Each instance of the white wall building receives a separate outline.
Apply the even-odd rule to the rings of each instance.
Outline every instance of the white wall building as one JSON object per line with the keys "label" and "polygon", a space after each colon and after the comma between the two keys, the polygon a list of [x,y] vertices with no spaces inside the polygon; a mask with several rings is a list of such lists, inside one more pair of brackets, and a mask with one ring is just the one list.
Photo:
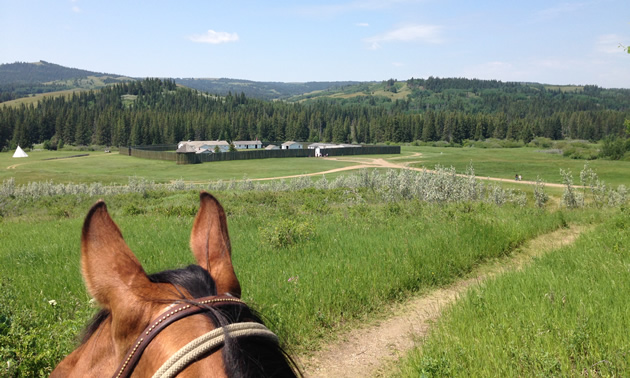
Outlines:
{"label": "white wall building", "polygon": [[184,153],[188,152],[203,153],[214,153],[218,147],[219,152],[229,152],[230,144],[226,141],[184,141],[179,143],[176,152]]}
{"label": "white wall building", "polygon": [[281,145],[281,149],[303,149],[303,147],[302,143],[297,142],[293,141],[287,141]]}
{"label": "white wall building", "polygon": [[233,141],[233,143],[236,149],[262,149],[262,142],[257,140],[255,141]]}

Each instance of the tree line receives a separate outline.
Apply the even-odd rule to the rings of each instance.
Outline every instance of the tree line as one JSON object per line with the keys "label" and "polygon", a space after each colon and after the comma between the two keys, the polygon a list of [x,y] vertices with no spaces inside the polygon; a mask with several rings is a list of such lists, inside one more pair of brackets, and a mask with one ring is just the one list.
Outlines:
{"label": "tree line", "polygon": [[387,101],[376,96],[356,96],[346,100],[323,99],[294,103],[256,99],[240,94],[214,95],[187,88],[177,87],[174,80],[148,79],[111,85],[100,90],[76,93],[69,97],[47,97],[34,104],[16,107],[0,106],[0,150],[46,142],[53,148],[63,144],[82,145],[94,144],[116,146],[176,143],[182,140],[242,140],[283,141],[288,140],[344,143],[369,143],[427,141],[444,141],[455,144],[468,140],[480,140],[491,138],[520,140],[527,142],[538,136],[554,139],[582,139],[596,141],[608,137],[625,137],[624,119],[630,118],[630,97],[626,90],[612,91],[595,87],[572,93],[521,85],[479,81],[476,87],[465,86],[457,79],[450,83],[431,79],[412,79],[406,83],[414,90],[406,100]]}

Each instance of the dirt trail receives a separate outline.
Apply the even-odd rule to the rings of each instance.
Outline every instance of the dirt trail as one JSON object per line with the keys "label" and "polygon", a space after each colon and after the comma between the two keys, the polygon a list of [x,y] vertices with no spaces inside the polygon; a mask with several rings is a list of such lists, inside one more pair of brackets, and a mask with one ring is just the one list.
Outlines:
{"label": "dirt trail", "polygon": [[329,345],[319,352],[311,356],[299,358],[305,377],[352,377],[387,376],[391,366],[396,360],[418,344],[419,340],[425,337],[432,323],[438,319],[443,309],[455,302],[461,294],[465,293],[469,288],[483,282],[489,277],[508,271],[521,269],[535,257],[573,242],[584,229],[579,227],[573,227],[569,229],[562,229],[541,236],[526,243],[511,257],[503,258],[480,267],[471,274],[471,278],[461,280],[445,288],[434,290],[420,297],[410,300],[404,304],[394,306],[391,310],[393,316],[379,321],[364,328],[352,330],[340,336],[338,342]]}
{"label": "dirt trail", "polygon": [[[422,168],[408,167],[414,161],[411,161],[400,164],[391,161],[391,160],[412,158],[422,156],[417,152],[409,156],[405,156],[390,158],[386,160],[382,158],[363,158],[346,156],[340,157],[325,157],[320,159],[327,160],[332,160],[336,161],[357,163],[358,164],[339,168],[317,172],[304,174],[248,179],[251,181],[263,181],[283,179],[289,179],[301,177],[318,176],[345,171],[374,168],[407,169],[417,171],[435,172],[433,170],[429,170]],[[482,180],[499,181],[520,184],[536,185],[536,181],[516,181],[513,179],[508,179],[489,177],[481,177],[477,176],[476,178]],[[552,187],[562,187],[565,185],[553,183],[545,183],[545,186]],[[202,184],[207,181],[190,181],[190,183],[197,184]],[[466,176],[463,174],[457,174],[457,176]]]}
{"label": "dirt trail", "polygon": [[[341,157],[341,158],[330,157],[323,159],[350,162],[362,161],[362,164],[342,168],[338,170],[347,170],[369,168],[382,168],[403,169],[407,169],[416,171],[420,171],[435,172],[424,168],[409,167],[410,164],[415,162],[408,162],[401,164],[397,164],[393,162],[382,159],[363,159],[361,160]],[[513,179],[507,179],[492,177],[482,177],[478,176],[475,178],[483,180],[507,182],[519,184],[524,184],[535,185],[536,181],[517,181]],[[421,153],[414,153],[414,155],[391,158],[389,160],[417,157],[421,156]],[[554,187],[564,187],[564,184],[549,183],[545,183],[545,186]],[[337,170],[332,170],[323,173],[309,174],[310,175],[317,175],[339,171]],[[465,174],[456,174],[464,178]]]}
{"label": "dirt trail", "polygon": [[58,161],[63,159],[76,158],[78,157],[83,158],[110,156],[115,155],[113,154],[89,154],[91,155],[81,156],[74,156],[62,157],[54,159],[46,159],[32,160],[16,164],[11,165],[6,167],[7,170],[15,169],[19,166],[35,163],[39,163],[47,161]]}

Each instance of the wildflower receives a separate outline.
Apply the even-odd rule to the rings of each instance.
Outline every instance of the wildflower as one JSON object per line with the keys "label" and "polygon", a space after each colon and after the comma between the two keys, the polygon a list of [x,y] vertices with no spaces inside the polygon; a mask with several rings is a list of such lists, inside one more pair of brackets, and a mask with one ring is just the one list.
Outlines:
{"label": "wildflower", "polygon": [[295,277],[290,277],[287,282],[297,282],[299,278],[299,276],[293,276]]}
{"label": "wildflower", "polygon": [[56,300],[49,300],[48,303],[52,306],[56,306],[57,304]]}

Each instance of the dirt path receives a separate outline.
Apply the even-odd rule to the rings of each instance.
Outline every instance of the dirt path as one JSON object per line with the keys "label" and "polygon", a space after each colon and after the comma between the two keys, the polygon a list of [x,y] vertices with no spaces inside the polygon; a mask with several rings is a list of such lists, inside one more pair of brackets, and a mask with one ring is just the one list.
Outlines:
{"label": "dirt path", "polygon": [[43,161],[55,161],[73,158],[88,158],[92,157],[111,156],[115,154],[88,154],[90,155],[80,156],[73,156],[63,157],[52,159],[47,159],[33,160],[27,161],[20,163],[11,165],[6,167],[7,170],[15,169],[19,166],[25,165],[37,162],[37,163],[41,163]]}
{"label": "dirt path", "polygon": [[511,257],[501,259],[484,265],[475,270],[468,279],[464,279],[444,288],[435,290],[391,309],[392,317],[380,321],[367,327],[350,331],[340,336],[338,342],[327,346],[321,351],[312,356],[299,358],[306,377],[353,377],[388,376],[392,365],[396,359],[404,355],[425,337],[432,323],[439,318],[442,310],[453,303],[472,286],[478,285],[490,277],[506,271],[517,270],[531,262],[532,258],[573,242],[584,229],[579,227],[573,227],[569,229],[562,229],[541,236],[526,243]]}
{"label": "dirt path", "polygon": [[[360,169],[367,168],[382,168],[403,169],[407,169],[417,171],[422,171],[433,172],[435,171],[423,168],[409,167],[410,163],[416,163],[412,161],[399,164],[382,159],[363,159],[363,163],[359,165],[342,168],[342,170]],[[482,180],[496,181],[523,184],[535,185],[536,181],[516,181],[513,179],[507,179],[492,177],[482,177],[478,176],[475,178]],[[414,155],[391,158],[389,160],[409,158],[417,157],[421,156],[421,153],[414,153]],[[326,159],[340,161],[353,162],[358,161],[347,158],[336,158],[323,158]],[[564,187],[564,184],[550,183],[545,183],[546,186],[553,187]],[[465,174],[457,174],[457,176],[465,177]],[[335,172],[337,170],[332,170],[326,173]]]}
{"label": "dirt path", "polygon": [[[331,160],[345,162],[357,163],[358,164],[329,170],[311,173],[283,176],[247,179],[251,181],[265,181],[283,179],[289,179],[301,177],[306,177],[319,176],[339,172],[373,168],[406,169],[417,171],[435,172],[433,170],[429,170],[422,168],[409,167],[409,165],[416,162],[411,161],[400,164],[390,161],[398,159],[406,159],[415,157],[419,157],[423,154],[417,152],[409,156],[405,156],[390,158],[386,160],[382,158],[368,158],[347,156],[337,157],[330,157],[318,158],[325,160]],[[513,179],[507,179],[491,177],[481,177],[477,176],[476,179],[485,180],[507,182],[521,184],[535,185],[536,181],[516,181]],[[545,186],[552,187],[564,187],[564,184],[550,183],[545,183]],[[196,184],[204,184],[208,181],[186,181],[187,183]],[[467,175],[461,174],[456,175],[464,177]],[[243,180],[234,180],[238,182]]]}

